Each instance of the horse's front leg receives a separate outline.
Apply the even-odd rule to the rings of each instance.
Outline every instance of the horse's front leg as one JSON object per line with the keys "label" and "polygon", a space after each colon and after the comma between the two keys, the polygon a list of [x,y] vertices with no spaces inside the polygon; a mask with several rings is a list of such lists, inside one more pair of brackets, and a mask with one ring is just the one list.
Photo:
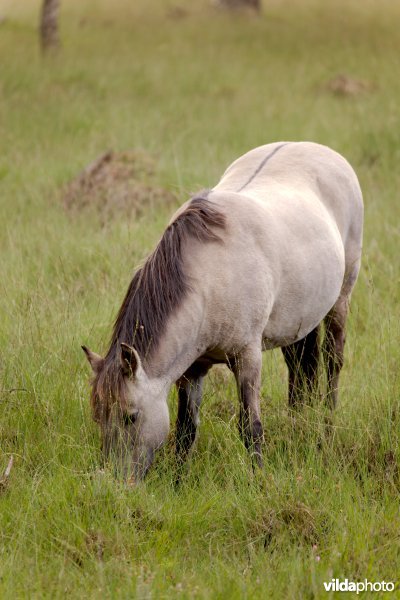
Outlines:
{"label": "horse's front leg", "polygon": [[233,362],[232,367],[236,378],[240,402],[239,425],[239,431],[246,447],[249,451],[257,464],[262,468],[262,458],[261,447],[263,440],[263,430],[260,415],[260,392],[262,359],[261,344],[249,346],[238,354]]}
{"label": "horse's front leg", "polygon": [[178,394],[178,411],[176,425],[176,451],[178,459],[181,463],[185,460],[195,440],[196,436],[197,428],[199,424],[199,413],[202,397],[204,377],[211,366],[211,363],[203,363],[199,362],[192,365],[187,371],[176,383]]}
{"label": "horse's front leg", "polygon": [[178,397],[178,411],[176,425],[176,452],[179,460],[183,461],[186,457],[195,440],[197,429],[199,422],[199,410],[202,398],[203,376],[196,379],[188,379],[184,377],[177,381]]}

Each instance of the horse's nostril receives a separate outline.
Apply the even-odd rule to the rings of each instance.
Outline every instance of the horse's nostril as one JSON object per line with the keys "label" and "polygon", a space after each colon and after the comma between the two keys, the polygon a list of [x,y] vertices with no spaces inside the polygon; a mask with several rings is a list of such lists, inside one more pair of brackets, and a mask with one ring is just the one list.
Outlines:
{"label": "horse's nostril", "polygon": [[127,413],[126,412],[123,416],[123,421],[124,425],[128,426],[134,424],[137,418],[138,412],[137,410],[129,414]]}

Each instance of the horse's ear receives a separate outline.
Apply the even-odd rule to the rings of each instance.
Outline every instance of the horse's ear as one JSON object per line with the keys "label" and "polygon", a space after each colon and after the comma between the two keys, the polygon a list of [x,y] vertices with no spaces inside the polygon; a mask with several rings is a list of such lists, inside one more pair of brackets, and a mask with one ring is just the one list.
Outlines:
{"label": "horse's ear", "polygon": [[88,348],[85,346],[81,346],[94,372],[94,373],[98,373],[102,368],[104,364],[104,359],[99,355],[93,352]]}
{"label": "horse's ear", "polygon": [[134,377],[134,376],[141,365],[141,361],[139,356],[136,350],[132,347],[125,343],[121,343],[120,346],[121,349],[120,356],[121,367],[124,374],[129,377]]}

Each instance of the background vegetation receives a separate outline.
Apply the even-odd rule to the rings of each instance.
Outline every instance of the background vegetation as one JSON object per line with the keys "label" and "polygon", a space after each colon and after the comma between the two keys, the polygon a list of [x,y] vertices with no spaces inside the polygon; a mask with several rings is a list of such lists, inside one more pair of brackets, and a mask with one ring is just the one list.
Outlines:
{"label": "background vegetation", "polygon": [[[399,4],[388,0],[331,0],[269,0],[261,17],[214,11],[206,2],[171,2],[68,0],[61,10],[61,51],[55,57],[40,57],[37,29],[40,2],[7,3],[0,8],[0,183],[1,194],[0,275],[1,394],[0,399],[0,470],[4,469],[12,453],[16,459],[9,479],[0,491],[0,597],[273,598],[326,598],[323,581],[339,578],[397,581],[400,560],[399,465],[399,367],[400,77]],[[152,249],[171,215],[170,204],[131,219],[115,216],[104,223],[94,209],[68,214],[59,199],[64,185],[104,150],[139,150],[155,158],[155,182],[185,200],[192,191],[215,184],[224,168],[241,153],[261,143],[307,139],[327,144],[345,155],[357,170],[365,196],[366,211],[364,259],[350,317],[340,405],[335,416],[333,439],[323,441],[323,408],[317,404],[291,421],[286,408],[286,371],[279,351],[266,354],[263,375],[263,418],[266,435],[264,472],[254,477],[236,431],[236,401],[233,381],[222,368],[208,377],[197,448],[180,489],[174,489],[172,442],[160,455],[145,484],[132,491],[99,472],[99,438],[88,410],[88,368],[79,344],[104,352],[114,317],[136,264]],[[329,84],[340,72],[359,82],[351,92]],[[174,416],[177,402],[172,391],[170,405]]]}

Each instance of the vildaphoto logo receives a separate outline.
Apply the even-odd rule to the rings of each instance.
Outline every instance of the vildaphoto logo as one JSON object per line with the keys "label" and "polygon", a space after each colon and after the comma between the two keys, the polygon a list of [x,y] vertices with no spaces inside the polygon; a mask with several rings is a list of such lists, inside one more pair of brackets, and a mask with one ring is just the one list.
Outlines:
{"label": "vildaphoto logo", "polygon": [[384,591],[385,592],[390,592],[395,590],[395,583],[382,581],[380,582],[371,582],[366,579],[358,582],[350,581],[347,578],[343,580],[333,579],[328,582],[324,582],[325,591],[346,592],[356,592],[356,594],[367,591],[378,592]]}

